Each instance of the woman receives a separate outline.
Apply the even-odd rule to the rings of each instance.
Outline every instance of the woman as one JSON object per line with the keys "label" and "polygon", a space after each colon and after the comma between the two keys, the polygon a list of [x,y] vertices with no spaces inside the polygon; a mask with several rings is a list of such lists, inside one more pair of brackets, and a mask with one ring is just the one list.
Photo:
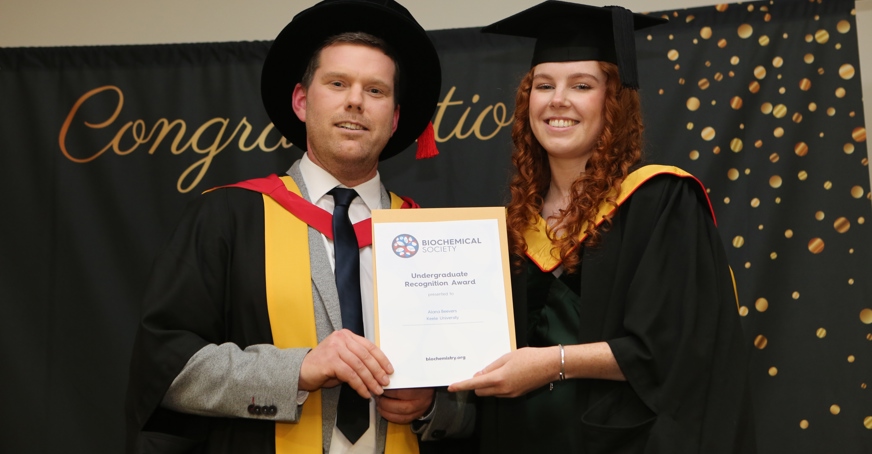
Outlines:
{"label": "woman", "polygon": [[479,425],[483,452],[686,453],[755,452],[747,376],[747,353],[739,322],[732,278],[703,185],[676,167],[640,166],[642,125],[635,61],[633,30],[663,22],[616,7],[603,8],[549,1],[485,28],[485,32],[536,37],[532,68],[518,87],[513,132],[515,173],[508,212],[510,247],[521,273],[513,283],[518,349],[487,366],[473,378],[450,386],[451,391],[474,390],[481,399]]}

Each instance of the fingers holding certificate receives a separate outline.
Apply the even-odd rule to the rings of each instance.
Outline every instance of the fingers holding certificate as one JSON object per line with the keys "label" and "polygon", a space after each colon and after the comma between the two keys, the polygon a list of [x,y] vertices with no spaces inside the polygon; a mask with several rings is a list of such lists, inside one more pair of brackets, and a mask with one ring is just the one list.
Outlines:
{"label": "fingers holding certificate", "polygon": [[397,210],[373,210],[373,247],[376,312],[376,343],[395,367],[388,388],[409,388],[445,386],[467,378],[515,348],[508,256],[505,233],[505,212],[503,207]]}

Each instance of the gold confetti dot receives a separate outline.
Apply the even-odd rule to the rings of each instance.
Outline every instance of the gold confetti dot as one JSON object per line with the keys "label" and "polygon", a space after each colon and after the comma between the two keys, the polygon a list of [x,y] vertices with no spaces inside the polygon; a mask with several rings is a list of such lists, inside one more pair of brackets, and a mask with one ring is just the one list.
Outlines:
{"label": "gold confetti dot", "polygon": [[816,336],[821,339],[825,337],[827,333],[825,328],[818,328],[816,331]]}
{"label": "gold confetti dot", "polygon": [[[674,70],[679,71],[681,67],[680,64],[676,64],[674,67]],[[683,80],[682,83],[683,85]]]}
{"label": "gold confetti dot", "polygon": [[715,146],[712,151],[715,155],[719,154],[720,152],[721,151],[719,146]]}
{"label": "gold confetti dot", "polygon": [[862,323],[867,324],[872,324],[872,309],[866,308],[865,308],[860,311],[860,319]]}
{"label": "gold confetti dot", "polygon": [[760,350],[764,349],[767,345],[768,341],[766,337],[762,335],[758,335],[755,339],[754,342],[754,346]]}
{"label": "gold confetti dot", "polygon": [[808,152],[808,145],[804,142],[799,142],[794,146],[794,150],[796,155],[801,157],[805,156]]}
{"label": "gold confetti dot", "polygon": [[755,302],[755,308],[760,312],[765,312],[768,308],[769,304],[767,299],[763,298],[758,298]]}
{"label": "gold confetti dot", "polygon": [[845,94],[846,96],[846,91],[844,88],[840,87],[838,88],[837,88],[835,92],[835,96],[838,98],[844,98]]}
{"label": "gold confetti dot", "polygon": [[734,181],[738,179],[740,175],[739,171],[734,168],[732,168],[728,170],[728,174],[727,175],[730,180]]}
{"label": "gold confetti dot", "polygon": [[862,217],[859,217],[857,222],[859,223],[857,224],[864,224],[865,222],[865,218],[861,216]]}
{"label": "gold confetti dot", "polygon": [[781,199],[780,197],[776,197],[775,202],[777,203],[775,204],[779,204],[781,203]]}
{"label": "gold confetti dot", "polygon": [[855,68],[850,64],[847,63],[842,65],[839,69],[839,74],[842,79],[848,80],[854,77],[855,73]]}
{"label": "gold confetti dot", "polygon": [[846,143],[843,147],[843,152],[844,150],[845,154],[852,154],[855,150],[855,149],[854,145],[850,143]]}
{"label": "gold confetti dot", "polygon": [[705,127],[701,132],[701,136],[703,140],[708,141],[714,140],[716,133],[713,127]]}
{"label": "gold confetti dot", "polygon": [[838,43],[833,47],[837,50],[841,49],[842,46],[841,43]]}
{"label": "gold confetti dot", "polygon": [[864,426],[868,429],[872,429],[872,416],[868,416],[866,417],[865,417],[863,422]]}
{"label": "gold confetti dot", "polygon": [[847,357],[847,361],[850,363],[852,363],[856,360],[855,359],[854,355],[850,355]]}
{"label": "gold confetti dot", "polygon": [[832,182],[830,181],[826,181],[823,186],[825,190],[828,190],[832,188]]}
{"label": "gold confetti dot", "polygon": [[826,112],[828,116],[834,116],[836,112],[835,108],[831,107],[829,108],[828,108]]}
{"label": "gold confetti dot", "polygon": [[836,415],[838,415],[840,412],[840,406],[835,404],[831,406],[830,409],[831,414]]}
{"label": "gold confetti dot", "polygon": [[839,21],[836,28],[837,28],[838,32],[844,34],[849,32],[851,28],[850,22],[846,20],[843,20]]}
{"label": "gold confetti dot", "polygon": [[728,8],[728,4],[717,4],[715,7],[715,9],[719,12],[723,12],[727,10]]}
{"label": "gold confetti dot", "polygon": [[854,280],[855,279],[851,278],[847,280],[849,285],[853,285],[854,284]]}
{"label": "gold confetti dot", "polygon": [[821,68],[818,68],[817,72],[819,75],[823,75],[825,72],[825,71],[823,67],[819,67]]}
{"label": "gold confetti dot", "polygon": [[860,186],[853,186],[851,190],[851,194],[854,198],[858,199],[862,197],[864,193],[864,189]]}
{"label": "gold confetti dot", "polygon": [[798,178],[800,181],[804,181],[807,179],[808,175],[806,171],[800,171],[798,174]]}
{"label": "gold confetti dot", "polygon": [[[778,154],[776,153],[772,153],[769,158],[770,162],[775,163],[777,163],[778,162],[780,158]],[[760,148],[760,146],[757,146],[757,144],[754,145],[758,147],[756,148]]]}
{"label": "gold confetti dot", "polygon": [[768,45],[770,41],[769,37],[765,35],[763,35],[758,38],[758,42],[760,46],[768,46]]}
{"label": "gold confetti dot", "polygon": [[728,204],[730,203],[730,199],[729,197],[725,197],[724,200],[724,204]]}
{"label": "gold confetti dot", "polygon": [[809,102],[808,109],[809,111],[814,112],[817,110],[817,106],[816,103],[812,102],[810,104]]}
{"label": "gold confetti dot", "polygon": [[773,377],[775,377],[778,373],[778,369],[775,367],[770,367],[768,371],[769,375]]}
{"label": "gold confetti dot", "polygon": [[817,211],[815,214],[815,219],[819,221],[822,221],[824,218],[825,220],[825,213],[822,211]]}
{"label": "gold confetti dot", "polygon": [[743,24],[738,27],[737,32],[738,36],[743,39],[746,39],[753,35],[753,27],[748,24]]}
{"label": "gold confetti dot", "polygon": [[792,116],[792,121],[795,123],[799,123],[801,122],[803,118],[801,114],[797,112]]}
{"label": "gold confetti dot", "polygon": [[689,111],[696,111],[700,106],[700,102],[698,98],[694,97],[691,97],[687,100],[686,105]]}
{"label": "gold confetti dot", "polygon": [[791,295],[792,299],[797,300],[801,297],[800,296],[799,292],[793,292]]}
{"label": "gold confetti dot", "polygon": [[667,56],[667,57],[670,61],[674,61],[678,60],[679,56],[679,54],[677,50],[673,49],[668,51]]}
{"label": "gold confetti dot", "polygon": [[734,110],[738,110],[742,107],[743,103],[742,99],[738,96],[734,96],[730,101],[730,105]]}
{"label": "gold confetti dot", "polygon": [[808,91],[811,87],[811,82],[808,78],[804,78],[800,81],[799,86],[799,88],[803,91]]}
{"label": "gold confetti dot", "polygon": [[760,200],[757,198],[753,198],[750,203],[751,207],[755,208],[759,207],[760,203]]}
{"label": "gold confetti dot", "polygon": [[730,145],[731,150],[736,153],[740,152],[743,148],[743,144],[742,140],[738,138],[735,138],[731,140]]}
{"label": "gold confetti dot", "polygon": [[829,33],[825,30],[821,29],[816,32],[814,36],[815,41],[820,44],[824,44],[828,42],[829,38]]}
{"label": "gold confetti dot", "polygon": [[777,127],[773,132],[774,137],[779,138],[783,136],[784,134],[784,129],[781,127]]}
{"label": "gold confetti dot", "polygon": [[744,238],[741,236],[736,236],[732,241],[732,245],[736,248],[741,248],[744,244]]}
{"label": "gold confetti dot", "polygon": [[808,247],[809,251],[813,254],[817,254],[821,253],[824,249],[825,244],[821,238],[814,238],[808,242]]}
{"label": "gold confetti dot", "polygon": [[806,420],[801,420],[799,424],[800,428],[804,430],[808,428],[809,426],[809,422]]}
{"label": "gold confetti dot", "polygon": [[761,79],[765,78],[767,73],[765,68],[762,66],[757,66],[754,70],[754,75],[757,79]]}
{"label": "gold confetti dot", "polygon": [[859,128],[855,128],[852,132],[852,135],[853,139],[857,142],[864,142],[866,139],[866,131],[864,127],[857,127]]}
{"label": "gold confetti dot", "polygon": [[850,228],[850,221],[844,217],[840,217],[834,221],[834,229],[839,233],[843,233],[847,232]]}
{"label": "gold confetti dot", "polygon": [[692,130],[694,128],[694,124],[692,122],[688,122],[686,126],[687,131],[688,130]]}
{"label": "gold confetti dot", "polygon": [[749,85],[749,91],[752,93],[757,93],[760,89],[760,84],[756,81],[752,81]]}
{"label": "gold confetti dot", "polygon": [[781,177],[777,175],[773,175],[775,176],[770,177],[769,182],[770,186],[773,188],[780,188],[783,182]]}
{"label": "gold confetti dot", "polygon": [[741,306],[738,311],[739,315],[743,317],[748,315],[749,311],[747,307],[745,306]]}
{"label": "gold confetti dot", "polygon": [[744,265],[744,266],[746,269],[750,269],[751,265],[751,263],[750,262],[746,262]]}
{"label": "gold confetti dot", "polygon": [[789,239],[793,237],[793,231],[790,229],[789,229],[785,231],[785,237]]}
{"label": "gold confetti dot", "polygon": [[725,39],[720,39],[717,44],[719,48],[725,48],[727,45],[727,40]]}
{"label": "gold confetti dot", "polygon": [[804,62],[808,64],[810,64],[814,62],[814,55],[810,53],[809,53],[804,56]]}
{"label": "gold confetti dot", "polygon": [[706,90],[710,85],[709,81],[705,78],[702,78],[698,83],[699,88],[703,90]]}
{"label": "gold confetti dot", "polygon": [[779,57],[775,57],[772,62],[772,66],[776,68],[780,68],[783,64],[784,62],[783,58]]}
{"label": "gold confetti dot", "polygon": [[[784,87],[780,87],[778,91],[780,94],[784,94],[786,93],[786,89]],[[780,80],[781,76],[781,75],[779,75],[778,77]]]}
{"label": "gold confetti dot", "polygon": [[688,15],[686,18],[686,23],[688,23],[692,22],[695,18],[693,15]]}
{"label": "gold confetti dot", "polygon": [[805,34],[805,41],[810,43],[811,42],[815,39],[814,38],[811,34],[807,34],[806,36]]}
{"label": "gold confetti dot", "polygon": [[771,254],[770,252],[770,259],[773,260],[777,259],[777,254],[776,252],[772,252]]}
{"label": "gold confetti dot", "polygon": [[689,153],[689,158],[692,160],[696,160],[698,159],[700,155],[698,151],[696,150],[694,150]]}
{"label": "gold confetti dot", "polygon": [[[719,82],[723,79],[723,74],[719,72],[714,75],[714,79]],[[714,104],[714,101],[713,102]]]}
{"label": "gold confetti dot", "polygon": [[757,140],[754,145],[755,145],[756,148],[761,148],[763,144],[762,140]]}
{"label": "gold confetti dot", "polygon": [[762,230],[761,231],[765,228],[764,227],[762,224],[758,226],[758,230]]}
{"label": "gold confetti dot", "polygon": [[771,113],[773,109],[773,105],[770,103],[766,102],[761,105],[761,111],[762,113],[767,115]]}
{"label": "gold confetti dot", "polygon": [[751,173],[751,169],[750,168],[746,168],[744,172],[746,174],[744,175],[749,175]]}
{"label": "gold confetti dot", "polygon": [[787,107],[783,104],[779,104],[773,108],[773,116],[776,118],[782,118],[786,115],[787,111]]}
{"label": "gold confetti dot", "polygon": [[730,58],[730,63],[735,66],[736,65],[740,62],[740,58],[738,56],[734,56]]}
{"label": "gold confetti dot", "polygon": [[712,34],[712,29],[707,26],[700,29],[700,37],[701,37],[706,40],[711,38]]}

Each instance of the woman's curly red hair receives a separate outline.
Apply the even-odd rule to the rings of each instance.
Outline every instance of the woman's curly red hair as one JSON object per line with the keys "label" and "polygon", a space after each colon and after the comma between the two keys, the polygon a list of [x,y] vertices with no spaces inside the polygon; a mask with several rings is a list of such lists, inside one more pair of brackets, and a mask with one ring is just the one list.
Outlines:
{"label": "woman's curly red hair", "polygon": [[[600,234],[595,228],[596,216],[602,203],[615,203],[614,196],[633,166],[641,160],[643,126],[639,93],[635,90],[622,87],[617,66],[611,63],[599,62],[602,70],[607,76],[607,91],[604,109],[604,129],[583,173],[571,185],[571,201],[556,219],[563,228],[556,239],[549,230],[549,237],[557,248],[566,272],[575,272],[581,257],[573,252],[578,248],[583,225],[587,222],[588,246],[596,244]],[[533,134],[529,119],[529,100],[534,72],[532,68],[519,85],[516,95],[515,119],[512,129],[512,138],[515,148],[512,158],[515,172],[510,184],[511,200],[507,208],[507,222],[510,252],[516,257],[515,261],[518,265],[528,249],[523,234],[540,213],[550,182],[551,174],[547,154]],[[602,226],[606,230],[611,224],[610,216]]]}

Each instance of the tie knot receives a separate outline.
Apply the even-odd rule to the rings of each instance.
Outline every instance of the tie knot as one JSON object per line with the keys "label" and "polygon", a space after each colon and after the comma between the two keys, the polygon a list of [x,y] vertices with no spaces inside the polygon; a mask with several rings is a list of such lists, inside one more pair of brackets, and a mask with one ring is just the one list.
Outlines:
{"label": "tie knot", "polygon": [[358,195],[356,191],[352,189],[342,188],[336,187],[331,190],[327,193],[332,195],[334,199],[334,205],[348,207],[351,203]]}

